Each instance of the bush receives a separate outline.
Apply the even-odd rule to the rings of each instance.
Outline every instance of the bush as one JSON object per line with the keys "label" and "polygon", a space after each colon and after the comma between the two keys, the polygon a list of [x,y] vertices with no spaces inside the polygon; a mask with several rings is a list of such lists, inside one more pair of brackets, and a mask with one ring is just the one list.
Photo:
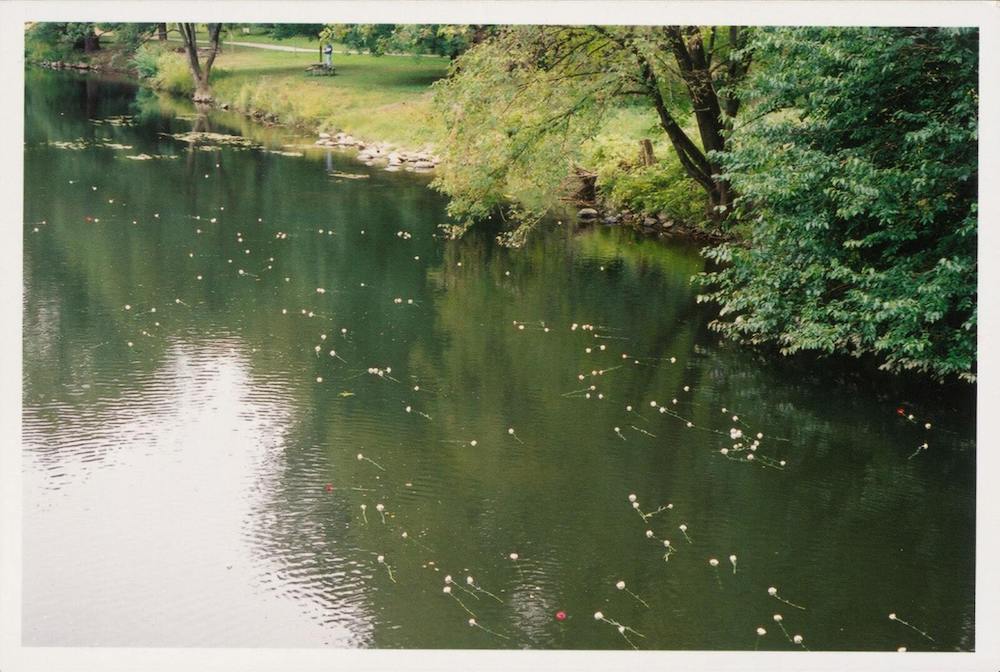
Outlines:
{"label": "bush", "polygon": [[74,31],[70,28],[79,24],[72,24],[45,22],[39,22],[30,27],[25,33],[25,59],[30,62],[45,61],[72,61],[82,59],[82,53],[75,48],[75,40],[79,31]]}
{"label": "bush", "polygon": [[655,165],[630,169],[621,167],[599,176],[598,189],[607,201],[617,207],[625,207],[648,214],[664,213],[671,219],[693,226],[704,226],[707,222],[707,201],[703,190],[687,176],[676,157],[672,154],[669,159],[660,161]]}
{"label": "bush", "polygon": [[152,79],[153,85],[157,88],[174,93],[184,95],[191,95],[194,91],[194,85],[191,73],[183,56],[173,52],[163,51],[156,60],[156,72]]}
{"label": "bush", "polygon": [[102,27],[113,32],[114,39],[126,52],[131,53],[136,52],[156,29],[157,24],[153,23],[111,23],[109,24],[102,24]]}
{"label": "bush", "polygon": [[151,79],[157,77],[159,70],[159,61],[164,52],[160,47],[146,44],[140,47],[136,50],[131,60],[131,64],[135,69],[138,75],[142,79]]}
{"label": "bush", "polygon": [[742,341],[777,344],[785,354],[805,350],[875,356],[884,370],[915,370],[939,379],[976,379],[978,73],[978,32],[970,29],[810,28],[761,30],[754,46],[763,67],[755,71],[742,95],[751,107],[747,117],[760,120],[737,129],[732,138],[733,150],[720,158],[738,196],[737,216],[750,226],[749,246],[720,245],[707,253],[724,268],[703,278],[711,291],[706,297],[722,306],[714,328]]}

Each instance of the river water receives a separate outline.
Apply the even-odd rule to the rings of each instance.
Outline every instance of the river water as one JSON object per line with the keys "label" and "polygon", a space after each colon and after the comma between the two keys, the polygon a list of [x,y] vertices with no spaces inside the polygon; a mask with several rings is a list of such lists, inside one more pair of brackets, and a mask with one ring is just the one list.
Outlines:
{"label": "river water", "polygon": [[23,643],[30,646],[330,646],[343,647],[656,649],[969,650],[974,648],[975,458],[973,388],[908,387],[836,362],[788,361],[724,343],[706,327],[712,315],[689,280],[705,263],[690,244],[652,242],[620,230],[550,224],[522,249],[500,249],[486,233],[451,242],[439,235],[445,204],[424,176],[363,166],[346,154],[320,149],[281,130],[258,128],[233,115],[207,114],[124,83],[29,70],[26,90],[23,372]]}

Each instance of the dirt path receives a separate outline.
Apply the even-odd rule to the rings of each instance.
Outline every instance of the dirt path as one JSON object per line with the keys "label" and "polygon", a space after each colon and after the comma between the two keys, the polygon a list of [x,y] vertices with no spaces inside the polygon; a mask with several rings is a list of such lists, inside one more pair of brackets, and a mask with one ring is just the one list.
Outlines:
{"label": "dirt path", "polygon": [[[223,40],[222,45],[223,49],[228,45],[241,47],[254,48],[269,50],[286,52],[319,54],[319,48],[318,43],[316,48],[305,48],[265,43],[245,42],[241,41]],[[428,57],[436,57],[432,54],[385,53],[384,55],[389,56]],[[334,50],[334,54],[349,54],[353,52]],[[181,42],[181,38],[169,37],[169,41]]]}
{"label": "dirt path", "polygon": [[228,45],[278,51],[302,53],[306,53],[319,54],[319,47],[312,49],[290,46],[259,43],[236,41],[227,41],[223,41],[223,46]]}

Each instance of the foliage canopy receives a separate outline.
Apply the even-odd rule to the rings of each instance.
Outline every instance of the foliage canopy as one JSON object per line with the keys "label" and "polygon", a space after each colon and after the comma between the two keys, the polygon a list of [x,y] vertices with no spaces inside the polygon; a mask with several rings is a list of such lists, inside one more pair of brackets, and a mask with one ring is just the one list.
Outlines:
{"label": "foliage canopy", "polygon": [[768,64],[756,70],[740,94],[751,106],[747,117],[758,120],[736,128],[728,151],[718,157],[738,195],[736,206],[747,244],[726,243],[706,251],[722,268],[701,278],[711,290],[703,297],[722,306],[713,328],[749,343],[776,343],[785,354],[805,350],[875,356],[884,370],[917,370],[941,378],[975,379],[976,349],[977,120],[978,32],[966,29],[806,28],[761,30],[752,44],[759,62]]}
{"label": "foliage canopy", "polygon": [[[467,222],[480,218],[508,201],[514,193],[529,222],[542,210],[536,197],[556,193],[579,162],[581,144],[594,137],[609,115],[625,106],[640,106],[656,116],[659,132],[667,137],[684,174],[707,193],[713,219],[727,217],[733,193],[718,176],[722,169],[712,152],[725,151],[725,135],[741,104],[730,92],[749,69],[751,51],[746,48],[748,29],[687,26],[508,26],[459,58],[450,77],[438,85],[437,102],[450,133],[444,145],[446,160],[436,185],[451,197],[451,214]],[[683,119],[693,116],[697,134],[683,128]]]}
{"label": "foliage canopy", "polygon": [[425,24],[327,24],[320,33],[320,40],[340,42],[352,50],[375,55],[397,52],[446,56],[454,59],[491,32],[492,27],[468,25]]}

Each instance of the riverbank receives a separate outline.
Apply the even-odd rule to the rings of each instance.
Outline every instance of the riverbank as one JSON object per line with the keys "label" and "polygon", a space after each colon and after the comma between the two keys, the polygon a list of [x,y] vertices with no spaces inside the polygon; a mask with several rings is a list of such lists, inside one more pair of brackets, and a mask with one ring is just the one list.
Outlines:
{"label": "riverbank", "polygon": [[[433,170],[438,163],[436,148],[448,137],[439,114],[434,114],[433,83],[446,76],[451,61],[442,57],[392,55],[334,54],[335,75],[319,77],[308,74],[306,69],[317,62],[316,53],[273,49],[274,45],[239,46],[225,43],[213,70],[214,106],[238,112],[262,124],[287,126],[315,138],[318,145],[356,148],[363,163],[384,163],[388,169]],[[580,211],[580,221],[630,226],[648,235],[683,236],[712,240],[719,236],[705,225],[704,200],[700,190],[670,166],[674,152],[665,139],[649,138],[653,156],[661,159],[653,165],[642,165],[639,148],[656,121],[647,110],[624,107],[610,116],[599,134],[580,148],[583,160],[575,181],[560,198]],[[114,42],[71,63],[48,63],[52,67],[130,75],[149,87],[187,97],[194,90],[187,67],[176,43],[147,43],[132,57]]]}

